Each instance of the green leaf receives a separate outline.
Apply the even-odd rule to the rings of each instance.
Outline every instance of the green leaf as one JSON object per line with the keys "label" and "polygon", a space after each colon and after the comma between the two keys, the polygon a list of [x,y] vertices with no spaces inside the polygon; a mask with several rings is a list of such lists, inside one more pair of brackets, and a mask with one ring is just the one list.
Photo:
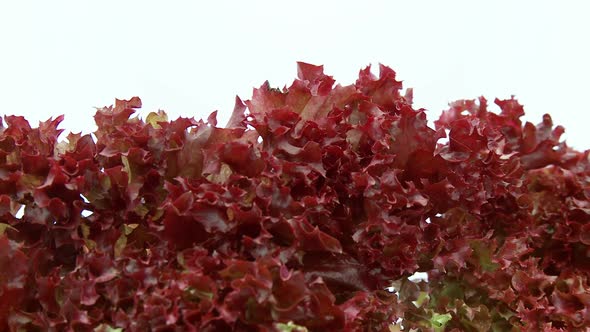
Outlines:
{"label": "green leaf", "polygon": [[281,323],[276,324],[276,326],[280,332],[308,332],[308,330],[306,327],[294,324],[291,320],[287,324]]}
{"label": "green leaf", "polygon": [[218,174],[211,174],[207,176],[207,180],[214,183],[221,184],[225,183],[229,178],[232,174],[232,171],[229,165],[225,163],[221,163],[221,166]]}
{"label": "green leaf", "polygon": [[211,301],[214,297],[214,293],[210,292],[203,291],[190,287],[186,290],[186,298],[191,301],[197,302],[204,299],[204,300],[208,300]]}
{"label": "green leaf", "polygon": [[130,235],[139,225],[140,224],[123,224],[123,231],[126,236]]}
{"label": "green leaf", "polygon": [[480,265],[484,271],[493,272],[499,268],[499,264],[492,262],[492,251],[490,247],[486,244],[481,241],[475,241],[471,243],[471,247],[474,251],[474,255],[478,258]]}
{"label": "green leaf", "polygon": [[122,332],[124,331],[123,328],[114,328],[107,324],[101,324],[94,328],[94,331],[97,332]]}
{"label": "green leaf", "polygon": [[0,235],[3,235],[6,229],[10,229],[18,232],[18,230],[11,226],[5,223],[0,223]]}
{"label": "green leaf", "polygon": [[186,269],[186,264],[183,253],[182,252],[178,252],[177,255],[177,261],[179,265],[185,269]]}
{"label": "green leaf", "polygon": [[413,302],[416,307],[420,307],[426,302],[430,299],[429,295],[427,292],[421,291],[419,294],[418,298],[414,301]]}
{"label": "green leaf", "polygon": [[448,281],[444,286],[443,290],[441,291],[440,295],[453,299],[463,299],[464,295],[464,291],[463,288],[459,282],[453,281]]}
{"label": "green leaf", "polygon": [[150,124],[153,128],[158,129],[162,128],[161,127],[158,122],[168,122],[168,118],[167,114],[163,111],[159,110],[156,114],[156,112],[151,112],[147,115],[146,120],[146,122]]}
{"label": "green leaf", "polygon": [[115,244],[114,251],[115,258],[119,258],[121,255],[127,243],[127,237],[123,232],[120,237],[118,239]]}
{"label": "green leaf", "polygon": [[448,314],[442,314],[434,313],[431,318],[430,321],[431,326],[433,327],[436,332],[440,332],[444,331],[444,329],[448,321],[450,321],[452,318],[451,314],[447,313]]}
{"label": "green leaf", "polygon": [[127,157],[122,155],[121,158],[122,162],[124,166],[123,170],[128,174],[128,183],[131,183],[132,179],[132,171],[131,166]]}

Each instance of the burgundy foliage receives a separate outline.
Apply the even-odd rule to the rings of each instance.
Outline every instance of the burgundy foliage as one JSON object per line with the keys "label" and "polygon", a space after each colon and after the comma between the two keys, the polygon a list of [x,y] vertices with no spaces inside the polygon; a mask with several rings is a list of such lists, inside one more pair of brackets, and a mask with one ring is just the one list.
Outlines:
{"label": "burgundy foliage", "polygon": [[[143,120],[132,116],[141,105],[139,98],[116,101],[116,105],[98,110],[94,118],[99,129],[93,135],[71,134],[59,142],[61,116],[32,128],[23,117],[5,116],[0,128],[0,331],[396,331],[412,329],[426,331],[584,331],[590,327],[590,166],[588,152],[576,152],[559,140],[564,128],[554,126],[549,114],[537,125],[522,122],[523,108],[515,99],[495,100],[500,114],[489,112],[486,99],[457,101],[429,128],[424,110],[412,108],[412,90],[404,92],[392,69],[381,65],[379,78],[364,68],[355,84],[340,87],[321,67],[299,62],[297,79],[289,88],[275,89],[264,83],[246,103],[237,98],[235,109],[226,127],[218,127],[215,112],[206,121],[182,118],[169,122],[164,112],[152,113]],[[407,279],[416,272],[427,272],[428,282]]]}

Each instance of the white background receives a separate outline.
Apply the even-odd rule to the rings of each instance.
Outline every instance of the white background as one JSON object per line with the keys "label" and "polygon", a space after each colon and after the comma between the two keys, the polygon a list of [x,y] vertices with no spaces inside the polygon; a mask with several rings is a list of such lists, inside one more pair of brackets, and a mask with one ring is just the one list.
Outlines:
{"label": "white background", "polygon": [[112,104],[115,98],[126,99],[138,95],[145,102],[141,115],[162,108],[174,119],[178,116],[205,117],[214,110],[220,110],[220,123],[224,124],[233,107],[235,94],[248,100],[253,89],[268,79],[273,87],[289,86],[296,75],[296,60],[325,65],[325,71],[343,85],[353,83],[360,69],[369,64],[383,63],[393,68],[406,87],[415,87],[415,106],[429,109],[429,120],[434,120],[450,101],[484,95],[491,101],[496,97],[509,98],[512,93],[525,105],[526,119],[538,123],[543,113],[551,113],[556,123],[566,126],[568,143],[579,149],[590,148],[590,107],[588,102],[590,69],[590,6],[587,1],[326,1],[56,1],[0,1],[0,113],[25,115],[33,124],[59,114],[67,115],[61,127],[73,131],[92,132],[94,108]]}

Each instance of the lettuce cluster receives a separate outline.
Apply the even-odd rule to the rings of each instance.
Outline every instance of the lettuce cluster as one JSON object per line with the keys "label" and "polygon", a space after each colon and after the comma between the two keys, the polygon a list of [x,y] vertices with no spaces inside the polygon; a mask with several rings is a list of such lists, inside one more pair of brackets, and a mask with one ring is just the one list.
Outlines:
{"label": "lettuce cluster", "polygon": [[[455,101],[430,128],[424,110],[412,107],[412,89],[404,90],[391,69],[381,65],[378,78],[366,67],[353,85],[340,86],[318,66],[298,63],[298,77],[289,88],[274,89],[267,82],[253,92],[252,99],[242,102],[239,98],[227,126],[218,126],[215,112],[206,121],[183,117],[170,122],[163,111],[151,113],[143,120],[133,115],[142,103],[138,97],[98,110],[94,118],[99,129],[93,135],[69,134],[66,141],[59,141],[61,116],[32,128],[22,116],[6,116],[0,127],[0,330],[15,331],[465,331],[584,331],[590,327],[590,169],[588,152],[576,152],[559,139],[564,130],[545,115],[540,124],[522,123],[523,107],[514,99],[494,101],[501,111],[490,113],[486,99]],[[409,278],[417,272],[426,273],[428,282]]]}

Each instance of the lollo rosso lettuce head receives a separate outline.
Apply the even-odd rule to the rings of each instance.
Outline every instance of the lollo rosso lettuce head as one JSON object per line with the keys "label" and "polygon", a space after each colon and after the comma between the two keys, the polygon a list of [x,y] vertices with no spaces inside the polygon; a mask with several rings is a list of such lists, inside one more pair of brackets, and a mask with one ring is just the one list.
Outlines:
{"label": "lollo rosso lettuce head", "polygon": [[[588,152],[574,151],[559,139],[564,130],[545,115],[540,124],[522,123],[523,107],[514,99],[494,101],[501,112],[489,112],[487,99],[455,101],[430,128],[425,110],[412,107],[412,89],[404,91],[393,70],[381,65],[378,78],[366,67],[353,85],[340,86],[318,66],[298,63],[298,77],[289,88],[275,89],[266,82],[244,103],[238,98],[227,126],[218,126],[215,112],[206,121],[184,118],[169,121],[164,111],[150,113],[144,120],[132,116],[142,104],[138,97],[98,110],[94,118],[99,129],[92,135],[71,134],[59,142],[61,116],[32,128],[23,117],[5,116],[0,128],[0,331],[586,331],[590,326],[590,168]],[[427,281],[411,277],[420,271]]]}

